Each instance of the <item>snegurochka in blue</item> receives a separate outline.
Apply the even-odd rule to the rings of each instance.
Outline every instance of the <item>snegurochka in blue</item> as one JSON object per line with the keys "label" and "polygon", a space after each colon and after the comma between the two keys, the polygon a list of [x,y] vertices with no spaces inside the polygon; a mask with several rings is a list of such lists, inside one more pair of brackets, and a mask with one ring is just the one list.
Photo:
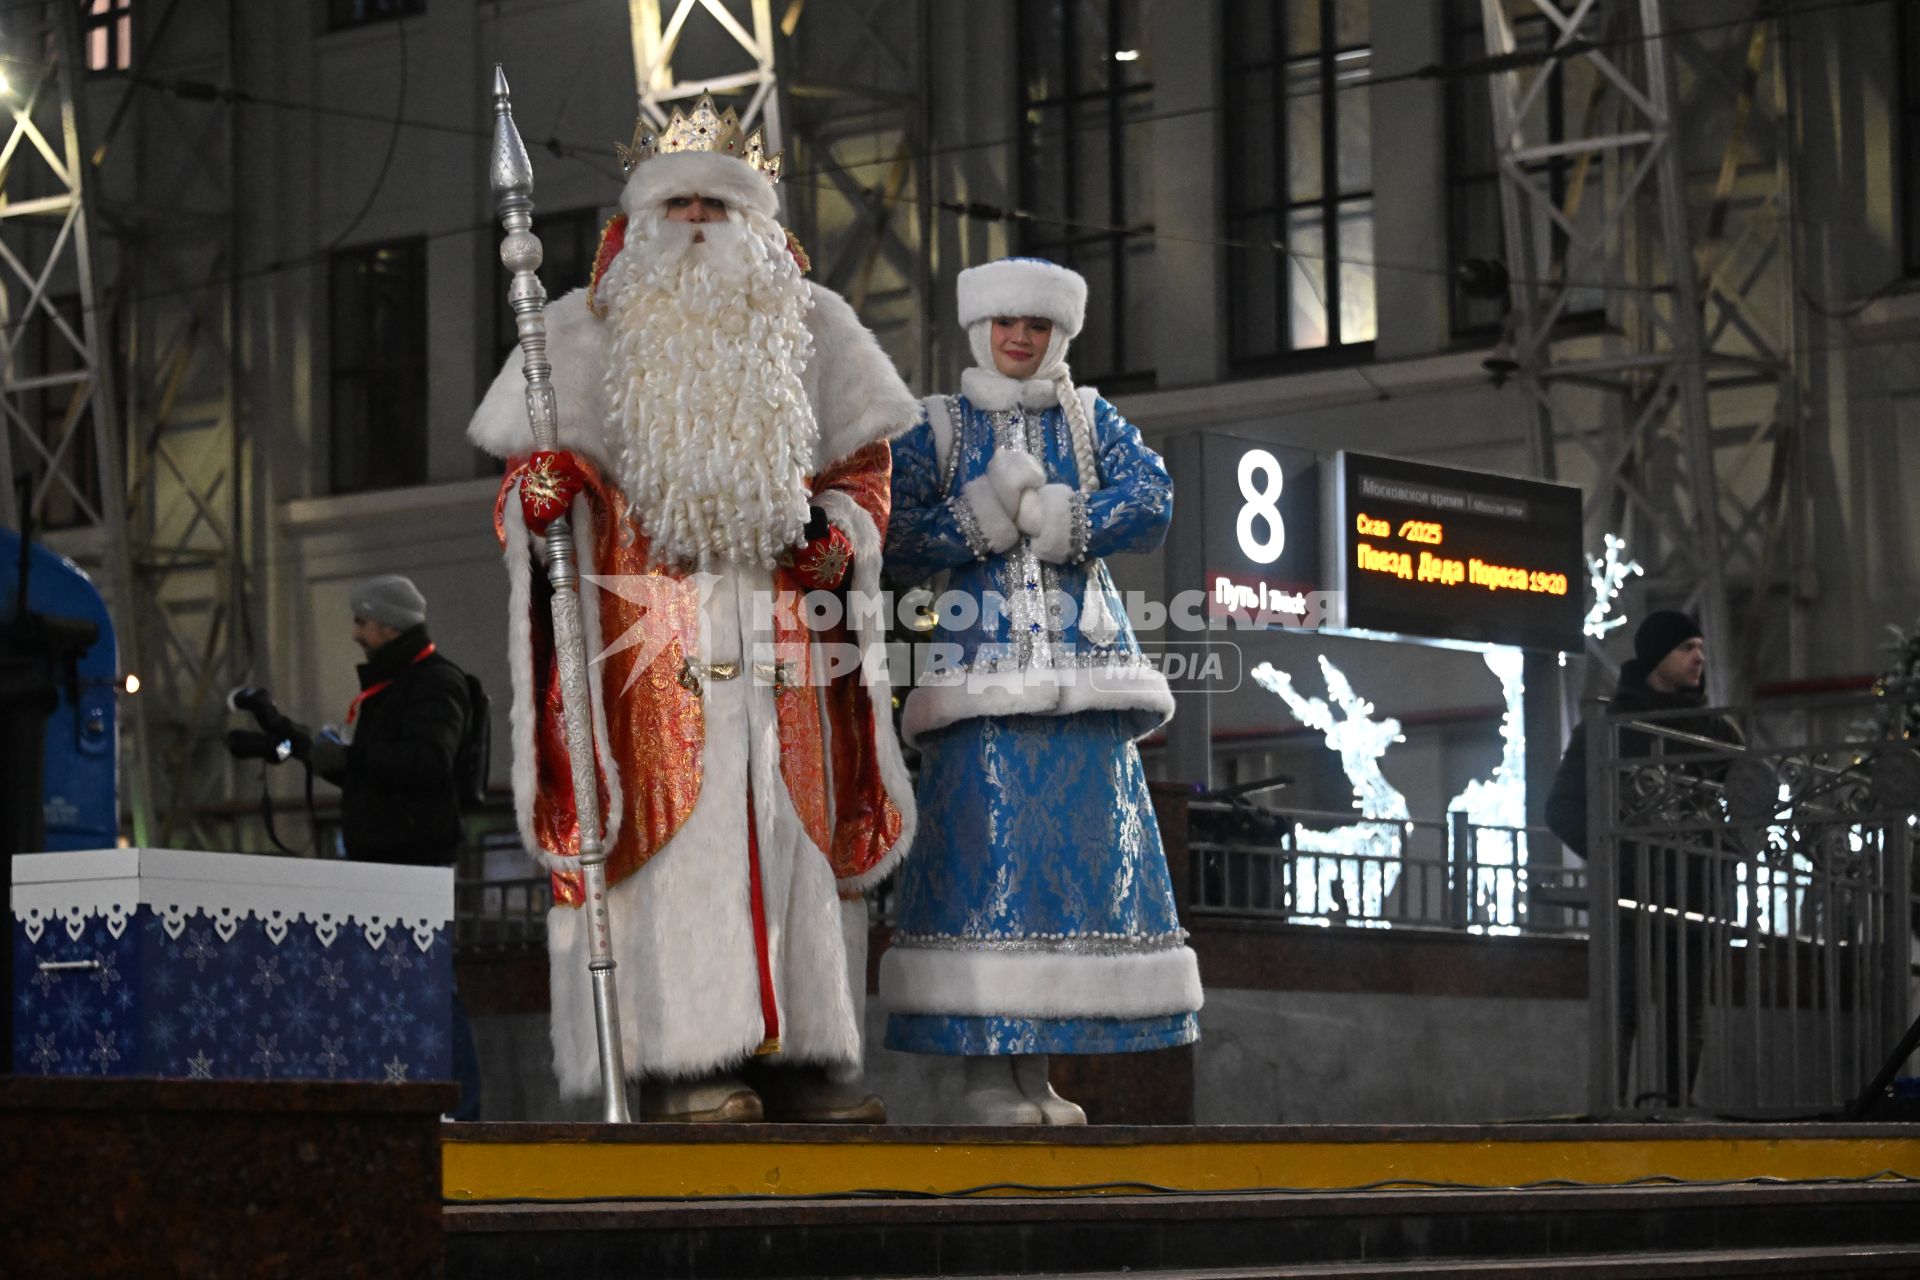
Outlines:
{"label": "snegurochka in blue", "polygon": [[[1172,516],[1172,484],[1161,460],[1110,402],[1072,385],[1063,356],[1084,312],[1084,281],[1064,267],[1012,258],[967,271],[960,278],[961,311],[979,366],[964,373],[961,395],[930,397],[917,427],[893,442],[892,509],[885,570],[897,587],[931,583],[941,604],[927,669],[905,704],[903,733],[920,754],[918,835],[901,871],[895,933],[879,977],[890,1048],[920,1053],[1014,1058],[1014,1088],[1043,1115],[1027,1115],[1015,1096],[988,1099],[973,1119],[1070,1123],[1085,1116],[1045,1087],[1045,1054],[1143,1051],[1193,1042],[1202,998],[1196,959],[1186,944],[1136,741],[1167,721],[1174,706],[1164,678],[1144,657],[1103,557],[1157,548]],[[969,1096],[1002,1087],[980,1062],[969,1066]]]}

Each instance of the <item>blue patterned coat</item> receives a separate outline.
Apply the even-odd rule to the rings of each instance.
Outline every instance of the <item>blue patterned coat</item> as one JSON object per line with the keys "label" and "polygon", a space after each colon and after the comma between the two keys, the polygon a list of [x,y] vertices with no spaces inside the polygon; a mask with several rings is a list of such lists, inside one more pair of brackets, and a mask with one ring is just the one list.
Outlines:
{"label": "blue patterned coat", "polygon": [[908,741],[967,717],[1020,714],[1064,715],[1086,710],[1121,710],[1135,738],[1154,730],[1172,714],[1173,703],[1164,678],[1146,661],[1102,556],[1153,550],[1163,541],[1172,516],[1172,485],[1163,463],[1115,407],[1088,388],[1079,391],[1093,426],[1099,485],[1092,493],[1074,496],[1074,557],[1054,565],[1036,558],[1026,538],[1001,555],[988,550],[961,490],[985,474],[996,451],[1019,448],[1040,459],[1049,481],[1078,488],[1080,478],[1066,417],[1050,398],[1051,384],[1020,384],[975,370],[963,385],[973,394],[928,399],[917,427],[894,441],[893,508],[886,548],[886,572],[897,585],[917,584],[946,573],[929,669],[907,701],[903,727]]}

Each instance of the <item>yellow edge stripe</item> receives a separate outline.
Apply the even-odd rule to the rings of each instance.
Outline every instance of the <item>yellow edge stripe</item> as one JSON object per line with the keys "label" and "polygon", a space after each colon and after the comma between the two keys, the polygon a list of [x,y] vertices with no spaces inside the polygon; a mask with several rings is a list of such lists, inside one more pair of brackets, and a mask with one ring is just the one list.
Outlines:
{"label": "yellow edge stripe", "polygon": [[443,1145],[443,1188],[447,1201],[828,1194],[880,1189],[933,1194],[1004,1182],[1056,1188],[1115,1182],[1147,1183],[1193,1193],[1269,1188],[1344,1189],[1395,1180],[1507,1187],[1556,1180],[1609,1186],[1662,1175],[1695,1183],[1762,1178],[1793,1180],[1865,1178],[1888,1171],[1920,1179],[1920,1138],[1720,1139],[1316,1143],[1202,1142],[1120,1146],[808,1143],[448,1142]]}

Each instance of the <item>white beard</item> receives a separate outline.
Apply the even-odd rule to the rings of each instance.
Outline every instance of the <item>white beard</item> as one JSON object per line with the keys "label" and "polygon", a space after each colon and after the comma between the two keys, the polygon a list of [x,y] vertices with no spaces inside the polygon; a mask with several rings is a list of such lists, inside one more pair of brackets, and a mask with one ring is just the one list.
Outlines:
{"label": "white beard", "polygon": [[612,464],[659,564],[715,569],[722,560],[770,567],[784,550],[800,542],[810,512],[805,478],[811,469],[819,430],[801,379],[813,350],[806,318],[812,300],[778,225],[762,215],[733,211],[725,223],[671,223],[656,211],[630,221],[625,247],[609,266],[604,279],[611,342],[606,387],[617,446]]}

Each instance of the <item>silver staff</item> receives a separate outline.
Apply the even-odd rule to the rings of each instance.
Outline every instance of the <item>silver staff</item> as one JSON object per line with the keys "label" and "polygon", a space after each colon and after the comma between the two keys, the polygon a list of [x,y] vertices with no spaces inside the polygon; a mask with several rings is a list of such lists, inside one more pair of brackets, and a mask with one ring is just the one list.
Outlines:
{"label": "silver staff", "polygon": [[[606,858],[600,817],[575,545],[565,514],[550,524],[545,534],[556,659],[560,679],[580,843],[580,859],[589,924],[590,963],[604,1098],[604,1121],[628,1123],[621,1032],[607,903]],[[489,181],[506,234],[499,255],[512,276],[509,297],[524,358],[527,410],[535,446],[542,451],[558,448],[557,414],[546,349],[545,294],[535,273],[544,258],[541,243],[531,231],[533,178],[529,157],[512,118],[509,86],[503,71],[497,64],[494,85],[495,128]]]}

